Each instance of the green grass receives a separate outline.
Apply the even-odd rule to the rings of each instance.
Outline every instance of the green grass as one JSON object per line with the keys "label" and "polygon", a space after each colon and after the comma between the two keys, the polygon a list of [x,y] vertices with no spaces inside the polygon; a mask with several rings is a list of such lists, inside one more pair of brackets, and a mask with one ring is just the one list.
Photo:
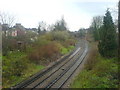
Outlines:
{"label": "green grass", "polygon": [[[44,68],[44,66],[35,64],[35,63],[29,60],[28,59],[27,54],[23,52],[15,51],[11,52],[6,56],[3,56],[3,73],[2,71],[3,77],[3,86],[4,88],[8,88],[17,84],[18,83],[19,83],[27,78],[32,75],[36,73]],[[74,47],[75,46],[70,46],[67,48],[62,47],[61,53],[64,54],[66,54],[71,51]]]}
{"label": "green grass", "polygon": [[[74,47],[75,46],[70,46],[75,44],[76,38],[70,36],[68,32],[63,32],[59,31],[54,33],[54,32],[47,33],[40,35],[35,36],[37,37],[34,42],[31,42],[29,39],[34,37],[34,34],[30,33],[25,33],[29,36],[25,36],[25,38],[11,37],[4,37],[3,39],[6,41],[7,45],[2,45],[5,46],[3,49],[4,52],[3,52],[5,56],[2,57],[3,61],[2,59],[3,70],[2,72],[3,78],[3,87],[5,88],[10,87],[24,80],[33,74],[43,69],[45,67],[39,64],[41,64],[40,60],[41,61],[44,63],[49,62],[47,61],[51,62],[51,58],[52,60],[56,60],[57,57],[62,54],[63,55],[69,53]],[[21,52],[17,51],[18,49],[18,47],[16,45],[17,41],[19,41],[19,39],[24,42],[25,40],[25,46],[21,46]],[[7,42],[12,42],[10,41],[15,41],[13,44],[11,43],[8,44]],[[15,51],[11,52],[11,49]],[[61,36],[62,34],[62,38]],[[7,47],[9,48],[6,48]],[[40,63],[37,63],[38,62]]]}
{"label": "green grass", "polygon": [[40,71],[45,68],[43,67],[45,66],[32,64],[28,66],[33,68],[29,68],[24,71],[22,76],[11,76],[9,81],[9,79],[5,80],[4,85],[3,87],[6,88],[16,85],[16,84],[21,82],[22,81],[27,79],[25,78],[28,78],[32,75],[38,72],[39,71]]}
{"label": "green grass", "polygon": [[63,47],[61,50],[62,55],[63,54],[67,54],[69,52],[68,49]]}
{"label": "green grass", "polygon": [[76,78],[73,83],[72,83],[70,87],[73,88],[118,88],[118,76],[117,78],[118,73],[118,69],[117,60],[116,58],[108,59],[104,58],[99,55],[95,58],[98,60],[96,64],[95,65],[92,70],[87,70],[85,69],[81,72],[80,73]]}
{"label": "green grass", "polygon": [[27,59],[26,54],[22,52],[18,52],[17,51],[13,52],[9,54],[7,55],[9,56],[3,56],[3,87],[6,88],[13,86],[29,77],[30,76],[36,73],[44,68],[44,66],[40,65],[36,65],[35,63],[31,62]]}
{"label": "green grass", "polygon": [[40,65],[32,64],[28,64],[30,65],[28,66],[33,68],[28,68],[28,69],[24,71],[23,79],[24,77],[24,79],[32,75],[37,72],[42,70],[43,68],[44,70],[44,66]]}
{"label": "green grass", "polygon": [[76,47],[72,46],[69,46],[68,49],[70,51],[74,49]]}
{"label": "green grass", "polygon": [[70,46],[67,48],[63,47],[61,48],[61,52],[62,54],[66,54],[70,52],[70,51],[74,49],[74,46]]}

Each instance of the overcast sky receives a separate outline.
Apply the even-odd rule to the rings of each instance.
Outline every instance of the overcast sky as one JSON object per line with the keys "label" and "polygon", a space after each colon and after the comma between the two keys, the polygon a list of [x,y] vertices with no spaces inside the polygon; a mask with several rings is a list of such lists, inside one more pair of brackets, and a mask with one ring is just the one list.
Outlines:
{"label": "overcast sky", "polygon": [[76,31],[80,28],[87,28],[89,27],[93,16],[100,15],[104,15],[107,8],[112,8],[117,7],[117,4],[118,0],[0,0],[0,11],[9,13],[15,16],[16,17],[16,21],[17,23],[21,23],[24,27],[29,28],[33,28],[38,26],[38,22],[43,21],[47,23],[48,24],[53,24],[57,21],[55,20],[60,20],[63,15],[64,17],[64,18],[67,23],[68,28],[72,31]]}

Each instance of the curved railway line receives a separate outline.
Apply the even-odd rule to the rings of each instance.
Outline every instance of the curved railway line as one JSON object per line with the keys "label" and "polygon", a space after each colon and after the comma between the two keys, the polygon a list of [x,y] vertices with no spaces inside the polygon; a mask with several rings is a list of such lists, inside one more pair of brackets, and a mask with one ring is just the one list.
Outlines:
{"label": "curved railway line", "polygon": [[24,90],[25,88],[29,88],[29,89],[33,90],[37,88],[42,88],[46,89],[55,88],[62,88],[62,87],[65,83],[71,76],[79,66],[81,64],[87,53],[87,46],[86,41],[83,41],[81,42],[76,45],[76,49],[68,55],[60,60],[60,61],[57,62],[52,66],[46,70],[40,73],[38,73],[29,79],[11,88],[13,89],[22,90],[20,89]]}

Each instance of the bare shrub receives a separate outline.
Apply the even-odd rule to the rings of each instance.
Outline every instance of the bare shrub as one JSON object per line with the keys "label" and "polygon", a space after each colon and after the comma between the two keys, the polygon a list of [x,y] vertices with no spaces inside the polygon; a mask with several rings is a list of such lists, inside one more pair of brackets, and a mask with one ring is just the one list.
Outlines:
{"label": "bare shrub", "polygon": [[93,45],[91,45],[91,47],[89,51],[89,57],[88,55],[89,61],[88,59],[85,65],[85,67],[87,70],[91,70],[97,62],[96,57],[98,53],[97,46],[97,44]]}
{"label": "bare shrub", "polygon": [[[39,62],[46,59],[46,60],[49,60],[50,63],[52,61],[55,60],[56,57],[57,57],[58,54],[60,54],[60,47],[59,47],[59,44],[57,42],[52,42],[46,45],[37,48],[37,47],[35,51],[29,54],[29,56],[28,56],[30,60],[34,61],[34,62]],[[56,57],[55,56],[56,56]],[[54,57],[54,58],[53,58]]]}

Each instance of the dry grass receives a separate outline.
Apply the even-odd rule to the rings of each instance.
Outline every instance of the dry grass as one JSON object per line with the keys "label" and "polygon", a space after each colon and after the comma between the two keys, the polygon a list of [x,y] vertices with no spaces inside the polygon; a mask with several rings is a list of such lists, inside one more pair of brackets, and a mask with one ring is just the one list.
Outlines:
{"label": "dry grass", "polygon": [[88,57],[88,59],[86,63],[85,62],[85,67],[84,68],[88,70],[91,70],[97,62],[96,57],[98,54],[98,50],[97,45],[98,43],[97,42],[93,42],[91,39],[90,42],[91,40],[90,47],[88,54],[89,52]]}

